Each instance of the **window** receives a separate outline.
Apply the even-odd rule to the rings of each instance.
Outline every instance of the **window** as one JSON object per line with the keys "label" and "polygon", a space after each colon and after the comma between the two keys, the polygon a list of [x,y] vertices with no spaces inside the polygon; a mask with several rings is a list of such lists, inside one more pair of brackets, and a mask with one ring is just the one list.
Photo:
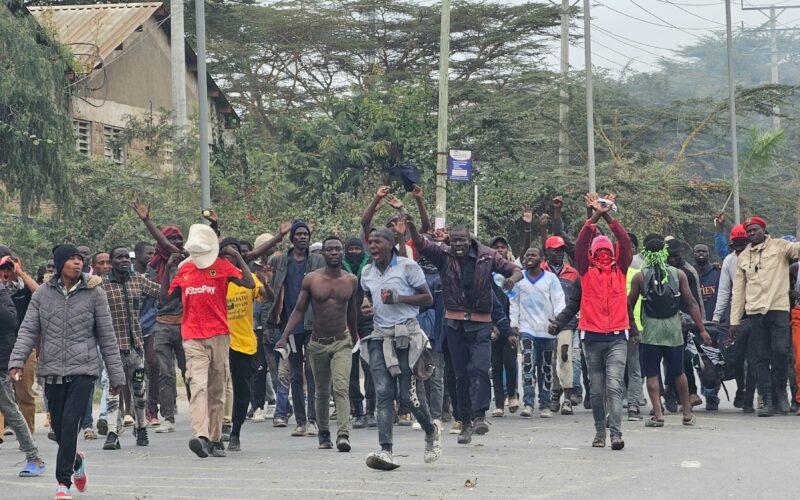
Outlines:
{"label": "window", "polygon": [[171,169],[173,166],[173,152],[171,146],[172,145],[168,145],[163,148],[162,156],[163,160],[163,166]]}
{"label": "window", "polygon": [[76,150],[81,154],[88,157],[91,155],[91,122],[80,120],[73,120],[73,127],[76,140]]}
{"label": "window", "polygon": [[104,157],[119,165],[124,166],[126,162],[126,153],[125,146],[122,142],[124,139],[123,135],[124,129],[108,126],[104,126]]}

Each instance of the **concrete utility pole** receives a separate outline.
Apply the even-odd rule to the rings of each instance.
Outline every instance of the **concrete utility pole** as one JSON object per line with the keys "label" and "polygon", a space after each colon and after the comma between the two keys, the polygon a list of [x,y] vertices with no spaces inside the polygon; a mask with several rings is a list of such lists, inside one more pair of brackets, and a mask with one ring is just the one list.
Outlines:
{"label": "concrete utility pole", "polygon": [[589,191],[596,192],[595,161],[594,134],[593,109],[593,94],[592,71],[591,53],[590,0],[584,0],[584,30],[586,85],[586,111],[587,133],[587,160],[589,183]]}
{"label": "concrete utility pole", "polygon": [[569,164],[569,140],[568,131],[569,109],[567,85],[568,85],[569,57],[569,0],[562,0],[561,7],[561,29],[560,74],[561,78],[560,87],[559,122],[560,127],[559,134],[559,165],[566,166]]}
{"label": "concrete utility pole", "polygon": [[197,81],[199,108],[199,139],[200,159],[201,209],[211,208],[209,163],[208,126],[209,118],[207,88],[206,53],[205,17],[204,8],[204,0],[195,0],[196,12],[197,60]]}
{"label": "concrete utility pole", "polygon": [[[186,74],[185,51],[184,7],[183,0],[170,0],[171,76],[173,115],[173,123],[176,128],[174,141],[176,146],[182,140],[187,129]],[[175,162],[172,169],[176,167]]]}
{"label": "concrete utility pole", "polygon": [[728,82],[731,145],[733,188],[733,197],[734,223],[738,225],[741,221],[739,190],[738,159],[738,152],[736,122],[735,93],[735,88],[732,37],[731,8],[731,0],[725,0],[726,16],[726,34]]}
{"label": "concrete utility pole", "polygon": [[442,0],[441,15],[439,82],[438,123],[437,145],[436,194],[436,211],[437,227],[444,222],[446,216],[447,196],[448,122],[448,80],[449,58],[450,18],[450,0]]}
{"label": "concrete utility pole", "polygon": [[[774,4],[770,8],[770,38],[771,60],[771,81],[774,85],[779,83],[779,75],[776,26],[777,18]],[[773,109],[773,129],[776,130],[780,129],[781,125],[780,116],[779,118],[780,109],[778,105],[776,104]]]}

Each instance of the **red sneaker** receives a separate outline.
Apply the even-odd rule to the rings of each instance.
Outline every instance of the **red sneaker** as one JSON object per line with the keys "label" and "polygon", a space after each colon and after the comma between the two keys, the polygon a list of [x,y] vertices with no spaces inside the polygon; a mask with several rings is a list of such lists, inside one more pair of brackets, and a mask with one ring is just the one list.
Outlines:
{"label": "red sneaker", "polygon": [[79,492],[84,492],[86,489],[88,477],[85,470],[85,466],[86,460],[85,453],[80,451],[76,454],[81,457],[81,464],[79,468],[73,472],[73,483]]}

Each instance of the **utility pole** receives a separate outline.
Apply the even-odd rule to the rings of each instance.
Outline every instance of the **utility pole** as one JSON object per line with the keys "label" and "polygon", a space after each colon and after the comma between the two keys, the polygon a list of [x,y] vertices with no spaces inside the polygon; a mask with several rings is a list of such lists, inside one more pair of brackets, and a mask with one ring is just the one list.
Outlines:
{"label": "utility pole", "polygon": [[[185,50],[184,7],[183,0],[170,0],[170,26],[171,60],[171,78],[173,113],[173,121],[176,131],[174,139],[174,148],[183,140],[187,128],[186,76]],[[173,159],[173,171],[178,167]]]}
{"label": "utility pole", "polygon": [[448,149],[448,80],[450,25],[450,0],[442,0],[441,15],[439,81],[438,122],[437,144],[436,193],[436,228],[443,226],[446,217],[447,195],[447,171]]}
{"label": "utility pole", "polygon": [[569,144],[568,129],[569,109],[567,85],[568,85],[569,55],[569,0],[562,0],[561,7],[561,28],[560,75],[561,79],[560,86],[559,123],[560,127],[559,132],[559,165],[566,166],[569,164]]}
{"label": "utility pole", "polygon": [[[777,16],[775,10],[775,5],[770,5],[770,38],[771,60],[771,81],[774,85],[779,83],[778,53],[777,50],[777,35],[776,28]],[[781,128],[781,123],[779,115],[780,109],[777,103],[773,108],[773,130],[777,130]]]}
{"label": "utility pole", "polygon": [[196,16],[197,58],[197,79],[199,114],[199,138],[200,160],[201,210],[211,208],[210,189],[209,154],[208,138],[209,134],[208,127],[208,105],[206,59],[206,44],[205,25],[204,0],[195,0]]}
{"label": "utility pole", "polygon": [[726,16],[726,36],[729,104],[732,165],[733,185],[734,223],[738,225],[741,221],[740,220],[739,175],[738,174],[738,152],[736,128],[735,89],[732,37],[731,6],[731,0],[725,0]]}
{"label": "utility pole", "polygon": [[584,0],[584,33],[586,84],[585,92],[586,96],[587,147],[587,160],[589,183],[589,192],[596,192],[595,163],[594,132],[593,109],[593,92],[591,55],[590,0]]}

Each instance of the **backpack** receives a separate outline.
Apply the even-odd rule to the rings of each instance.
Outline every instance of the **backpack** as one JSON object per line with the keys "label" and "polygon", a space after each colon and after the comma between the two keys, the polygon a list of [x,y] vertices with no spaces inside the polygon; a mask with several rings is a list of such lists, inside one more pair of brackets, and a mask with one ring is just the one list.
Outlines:
{"label": "backpack", "polygon": [[668,275],[668,283],[662,283],[656,279],[654,268],[646,268],[642,270],[643,276],[642,307],[641,311],[643,315],[653,318],[663,319],[672,317],[679,313],[680,309],[680,294],[678,276],[676,270],[672,267],[668,267],[667,271]]}

